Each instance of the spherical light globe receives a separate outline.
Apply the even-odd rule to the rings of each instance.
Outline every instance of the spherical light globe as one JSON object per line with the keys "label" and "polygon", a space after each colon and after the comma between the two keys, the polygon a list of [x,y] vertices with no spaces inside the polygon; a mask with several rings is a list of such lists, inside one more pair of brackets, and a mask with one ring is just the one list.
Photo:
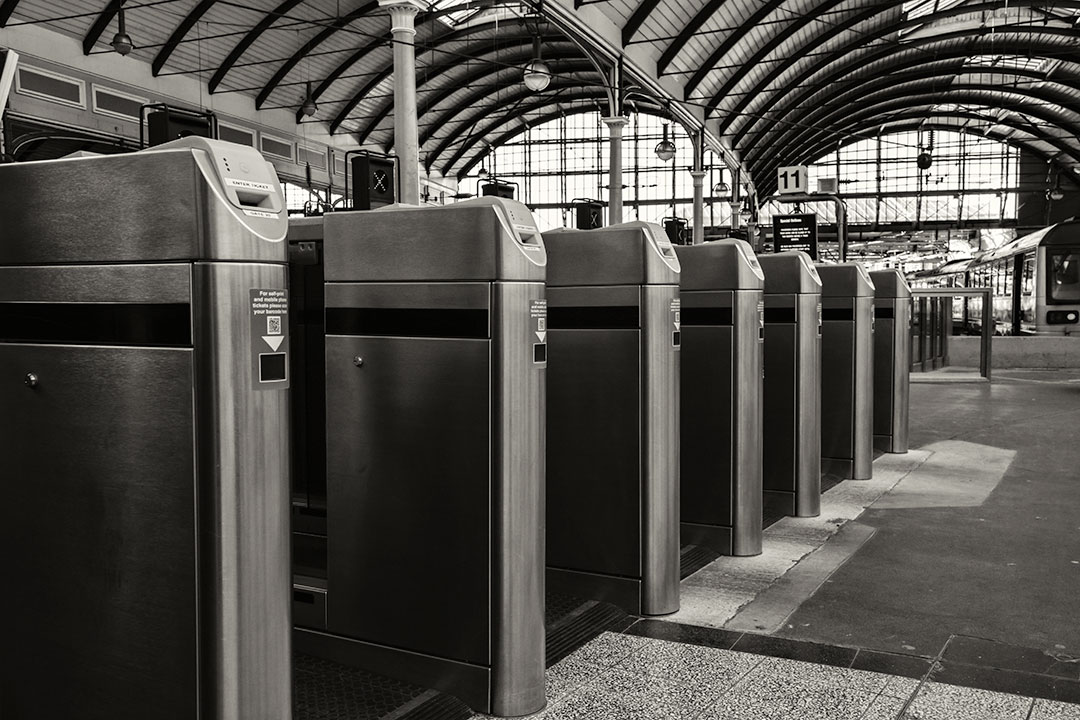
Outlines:
{"label": "spherical light globe", "polygon": [[551,73],[549,67],[540,59],[530,61],[524,68],[523,73],[523,81],[527,88],[534,92],[540,92],[544,90],[549,86],[551,79]]}
{"label": "spherical light globe", "polygon": [[673,142],[669,140],[663,140],[657,144],[654,151],[656,155],[661,161],[666,162],[672,160],[676,153],[676,148]]}
{"label": "spherical light globe", "polygon": [[133,42],[130,36],[125,32],[117,32],[114,36],[110,44],[116,53],[122,56],[128,55],[133,50]]}

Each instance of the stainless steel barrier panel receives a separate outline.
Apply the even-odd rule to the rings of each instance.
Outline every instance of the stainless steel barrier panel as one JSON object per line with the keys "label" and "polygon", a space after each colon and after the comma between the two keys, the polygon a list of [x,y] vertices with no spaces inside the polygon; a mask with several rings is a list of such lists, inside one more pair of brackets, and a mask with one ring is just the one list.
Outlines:
{"label": "stainless steel barrier panel", "polygon": [[551,231],[543,237],[548,248],[549,362],[547,481],[548,514],[547,556],[549,588],[580,596],[612,601],[638,614],[659,615],[678,610],[680,545],[679,540],[679,261],[662,228],[656,225],[634,222],[599,229]]}
{"label": "stainless steel barrier panel", "polygon": [[822,391],[821,414],[822,472],[844,478],[863,480],[872,478],[873,444],[874,285],[864,267],[857,263],[819,264],[817,268],[822,284]]}
{"label": "stainless steel barrier panel", "polygon": [[765,324],[763,413],[763,485],[764,505],[767,511],[803,517],[816,517],[820,513],[821,445],[820,422],[821,380],[821,282],[809,256],[799,250],[759,255],[758,259],[764,274]]}
{"label": "stainless steel barrier panel", "polygon": [[299,649],[455,694],[477,710],[504,716],[525,715],[544,707],[544,466],[546,333],[545,250],[529,209],[517,202],[491,197],[440,207],[393,206],[374,211],[330,214],[324,217],[327,510],[325,583],[297,577],[294,606],[306,627],[297,631]]}
{"label": "stainless steel barrier panel", "polygon": [[0,166],[0,447],[6,466],[0,529],[10,581],[0,605],[7,629],[1,652],[0,716],[7,718],[286,720],[291,717],[288,514],[288,343],[284,201],[273,168],[252,148],[198,138],[189,138],[137,153]]}
{"label": "stainless steel barrier panel", "polygon": [[894,269],[869,273],[875,288],[874,316],[875,320],[873,362],[873,428],[875,448],[891,453],[906,453],[908,449],[911,336],[911,291],[902,273]]}
{"label": "stainless steel barrier panel", "polygon": [[681,316],[681,456],[680,461],[681,543],[703,545],[722,553],[740,556],[760,554],[762,541],[762,414],[764,318],[764,276],[751,246],[743,240],[730,240],[675,248],[682,268],[680,276]]}

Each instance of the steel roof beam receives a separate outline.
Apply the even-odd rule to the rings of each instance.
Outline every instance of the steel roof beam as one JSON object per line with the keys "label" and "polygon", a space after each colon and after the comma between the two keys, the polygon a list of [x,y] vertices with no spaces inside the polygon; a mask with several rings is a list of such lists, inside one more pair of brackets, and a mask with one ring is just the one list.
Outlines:
{"label": "steel roof beam", "polygon": [[622,43],[624,47],[629,44],[643,23],[656,8],[660,4],[661,0],[642,0],[630,17],[622,30]]}
{"label": "steel roof beam", "polygon": [[[785,134],[777,143],[769,143],[769,149],[799,147],[808,135],[826,131],[837,117],[849,113],[860,105],[869,103],[874,96],[884,91],[890,96],[912,92],[913,88],[897,87],[896,81],[888,76],[876,78],[868,78],[867,82],[850,86],[842,92],[834,95],[815,109],[796,130]],[[1075,98],[1065,99],[1032,88],[1028,91],[997,85],[963,83],[955,84],[955,74],[943,74],[939,72],[928,72],[923,78],[904,79],[903,85],[929,79],[945,81],[949,84],[938,92],[947,94],[958,89],[980,89],[1005,93],[1020,94],[1053,103],[1080,116],[1080,103]],[[1001,68],[994,70],[984,69],[983,74],[1016,76],[1025,76],[1038,80],[1042,75],[1032,71],[1013,71]],[[765,146],[761,145],[746,154],[745,159],[748,164],[753,165],[755,158],[765,154]],[[858,97],[847,103],[844,98],[854,94]]]}
{"label": "steel roof beam", "polygon": [[19,0],[3,0],[0,4],[0,27],[4,27],[10,19],[15,10],[19,4]]}
{"label": "steel roof beam", "polygon": [[[329,126],[330,134],[336,133],[348,117],[373,89],[392,75],[393,68],[391,64],[382,72],[375,76],[367,83],[343,106]],[[487,41],[469,46],[456,55],[465,63],[472,59],[478,59],[490,53],[496,53],[509,49],[517,49],[521,47],[532,47],[532,38],[516,37],[512,42],[494,47]],[[468,27],[442,36],[430,47],[436,47],[459,40],[469,34]],[[449,65],[420,79],[418,89],[440,75],[457,67]],[[373,129],[370,125],[359,133],[361,145]],[[547,39],[553,43],[558,41],[569,40],[562,36],[549,36]],[[392,101],[384,109],[383,118],[392,108]],[[490,29],[485,26],[474,26],[479,29]]]}
{"label": "steel roof beam", "polygon": [[705,4],[669,45],[665,49],[657,62],[657,76],[662,76],[677,55],[685,46],[693,36],[720,8],[727,0],[708,0]]}
{"label": "steel roof beam", "polygon": [[[763,148],[784,144],[788,137],[796,133],[805,118],[814,114],[821,105],[827,105],[838,95],[851,86],[852,82],[843,80],[844,75],[850,71],[863,67],[906,51],[908,48],[894,48],[867,58],[856,58],[827,77],[826,82],[812,92],[803,93],[797,100],[798,105],[786,114],[786,123],[777,123],[775,127],[764,128],[747,141],[746,146]],[[991,39],[990,46],[997,52],[1017,51],[1031,53],[1035,48],[1032,42],[1019,39],[1006,40]],[[935,53],[933,61],[938,62],[945,59],[969,57],[977,49],[971,45],[964,47],[956,47]],[[925,62],[924,58],[916,55],[890,65],[890,69],[917,67]],[[809,100],[826,88],[836,85],[811,104]],[[864,79],[856,79],[856,84],[871,81],[873,77],[869,75]],[[773,142],[769,139],[774,136],[778,137],[780,142]],[[736,143],[740,137],[736,133]]]}
{"label": "steel roof beam", "polygon": [[272,93],[294,67],[310,52],[338,32],[356,20],[368,16],[379,9],[378,1],[366,3],[344,16],[335,20],[331,25],[324,28],[311,38],[278,69],[260,92],[256,98],[255,105],[256,110],[260,110]]}
{"label": "steel roof beam", "polygon": [[98,41],[104,33],[112,19],[117,15],[124,0],[111,0],[94,21],[83,40],[83,49],[84,55],[89,55]]}
{"label": "steel roof beam", "polygon": [[304,0],[285,0],[255,25],[237,44],[230,52],[226,58],[212,76],[208,84],[209,93],[213,94],[229,72],[236,64],[249,47],[271,26],[278,20],[289,12]]}
{"label": "steel roof beam", "polygon": [[[510,112],[519,115],[524,114],[534,107],[543,107],[569,99],[594,98],[594,93],[585,92],[574,95],[560,95],[565,91],[577,88],[573,83],[564,83],[554,87],[554,92],[536,99],[536,94],[523,88],[517,92],[498,101],[489,107],[484,108],[485,116],[478,116],[464,120],[444,137],[434,149],[428,153],[427,167],[434,166],[439,157],[464,136],[462,149],[465,153],[472,145],[472,141],[479,141],[490,132],[508,121],[509,112],[494,120],[479,135],[472,133],[484,118],[495,112],[510,108]],[[444,168],[444,175],[462,155],[455,153]],[[535,102],[522,106],[530,97],[535,98]]]}
{"label": "steel roof beam", "polygon": [[740,41],[744,40],[748,31],[754,27],[775,10],[787,0],[768,0],[759,6],[750,17],[735,30],[728,35],[718,48],[716,48],[691,76],[684,88],[684,99],[689,99],[693,92],[726,54],[732,50]]}
{"label": "steel roof beam", "polygon": [[[978,85],[961,87],[944,93],[936,92],[927,93],[908,88],[901,88],[870,101],[863,107],[854,112],[845,113],[841,110],[833,114],[836,128],[841,128],[845,122],[857,122],[865,117],[873,117],[887,122],[881,115],[895,110],[904,110],[910,107],[912,101],[929,106],[945,103],[951,103],[983,106],[989,109],[1000,108],[1010,109],[1004,103],[997,105],[993,97],[982,97],[980,93],[1004,94],[999,88]],[[765,158],[765,162],[783,156],[784,152],[791,151],[791,157],[804,158],[806,154],[804,149],[824,139],[831,143],[837,140],[838,129],[819,129],[794,138],[789,144],[779,147],[777,152]],[[1040,108],[1015,111],[1019,116],[1028,115],[1074,136],[1078,134],[1068,121],[1054,113],[1045,111]],[[1009,91],[1009,95],[1029,98],[1042,99],[1039,95],[1029,92]],[[752,170],[762,164],[751,162]],[[948,115],[947,111],[940,111],[937,115]]]}
{"label": "steel roof beam", "polygon": [[164,45],[160,48],[151,65],[152,75],[156,77],[161,71],[171,55],[198,20],[215,4],[217,0],[201,0],[183,19],[174,30]]}
{"label": "steel roof beam", "polygon": [[[846,67],[865,65],[878,59],[907,50],[917,50],[922,47],[951,40],[977,39],[995,32],[1034,34],[1030,26],[1004,26],[992,29],[982,29],[978,32],[960,31],[896,44],[868,60],[861,57],[852,60],[850,56],[868,44],[899,31],[907,23],[897,23],[859,37],[841,48],[824,54],[822,59],[811,64],[781,89],[773,91],[767,100],[754,114],[762,116],[787,97],[796,94],[795,100],[786,105],[797,106],[813,92],[807,92],[804,83],[833,64],[847,59]],[[840,32],[849,30],[854,24],[842,23],[814,39],[813,43],[803,47],[785,63],[777,68],[751,91],[721,120],[718,132],[722,134],[754,98],[759,96],[758,88],[764,93],[764,83],[770,83],[810,52]],[[733,137],[732,143],[737,146],[742,138],[763,120],[759,117],[743,124]],[[972,12],[972,6],[959,6],[920,19],[928,22],[958,14],[960,9],[966,7],[966,12]],[[1063,36],[1067,31],[1054,28],[1042,28],[1037,32]],[[862,13],[862,21],[883,10]],[[1015,0],[1020,5],[1030,4],[1039,0]],[[987,9],[998,7],[990,2],[977,7]],[[1080,0],[1061,0],[1075,5],[1080,9]],[[830,79],[838,74],[834,72]]]}

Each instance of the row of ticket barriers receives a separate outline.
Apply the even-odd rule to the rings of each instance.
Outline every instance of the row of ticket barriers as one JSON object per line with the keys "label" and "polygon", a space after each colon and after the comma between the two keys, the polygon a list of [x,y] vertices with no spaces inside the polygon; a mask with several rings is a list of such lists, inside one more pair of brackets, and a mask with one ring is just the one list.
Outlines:
{"label": "row of ticket barriers", "polygon": [[659,226],[636,222],[587,231],[539,232],[527,207],[508,199],[482,198],[437,208],[400,206],[289,221],[273,168],[251,149],[194,137],[138,153],[0,166],[0,445],[9,464],[0,521],[12,585],[0,606],[11,630],[1,650],[0,715],[5,718],[290,718],[292,651],[296,650],[454,693],[478,711],[516,717],[544,707],[545,589],[619,605],[637,615],[663,615],[679,609],[680,547],[691,543],[736,556],[761,552],[763,514],[818,515],[822,474],[867,480],[875,451],[906,452],[910,293],[898,272],[867,273],[857,264],[815,265],[799,251],[758,256],[741,240],[673,248]]}

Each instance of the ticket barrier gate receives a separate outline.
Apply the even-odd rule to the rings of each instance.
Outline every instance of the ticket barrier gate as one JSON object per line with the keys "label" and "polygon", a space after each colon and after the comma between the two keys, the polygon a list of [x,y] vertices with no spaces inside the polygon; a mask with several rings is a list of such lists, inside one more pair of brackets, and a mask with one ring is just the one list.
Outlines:
{"label": "ticket barrier gate", "polygon": [[743,240],[730,240],[675,248],[681,265],[680,283],[682,344],[681,349],[680,487],[681,543],[703,545],[723,554],[742,556],[760,554],[762,545],[762,410],[764,322],[764,276],[751,246]]}
{"label": "ticket barrier gate", "polygon": [[860,263],[817,265],[822,284],[822,393],[821,414],[822,472],[842,478],[864,480],[872,478],[873,444],[874,283]]}
{"label": "ticket barrier gate", "polygon": [[633,222],[592,230],[555,230],[543,236],[549,253],[548,280],[549,326],[547,485],[547,587],[576,596],[610,601],[640,615],[670,614],[678,609],[680,559],[678,478],[679,474],[679,261],[661,226]]}
{"label": "ticket barrier gate", "polygon": [[230,720],[291,718],[288,514],[288,342],[284,200],[273,168],[252,148],[192,137],[136,153],[0,165],[0,452],[5,460],[5,498],[0,507],[0,530],[12,583],[0,604],[8,634],[0,645],[0,716],[7,718],[138,718]]}
{"label": "ticket barrier gate", "polygon": [[536,712],[544,707],[544,555],[545,249],[528,208],[511,200],[489,197],[437,208],[394,206],[372,211],[324,215],[327,512],[326,575],[324,587],[298,581],[293,590],[297,617],[304,625],[294,638],[299,650],[452,693],[479,711],[508,717]]}
{"label": "ticket barrier gate", "polygon": [[765,277],[764,292],[764,324],[765,328],[763,402],[763,498],[766,512],[805,517],[817,516],[820,512],[821,448],[820,412],[821,394],[821,281],[809,255],[800,251],[758,255],[758,259]]}
{"label": "ticket barrier gate", "polygon": [[875,287],[874,319],[873,426],[875,448],[890,453],[906,453],[908,448],[910,381],[909,371],[911,348],[911,291],[902,273],[894,269],[870,272],[870,277]]}

